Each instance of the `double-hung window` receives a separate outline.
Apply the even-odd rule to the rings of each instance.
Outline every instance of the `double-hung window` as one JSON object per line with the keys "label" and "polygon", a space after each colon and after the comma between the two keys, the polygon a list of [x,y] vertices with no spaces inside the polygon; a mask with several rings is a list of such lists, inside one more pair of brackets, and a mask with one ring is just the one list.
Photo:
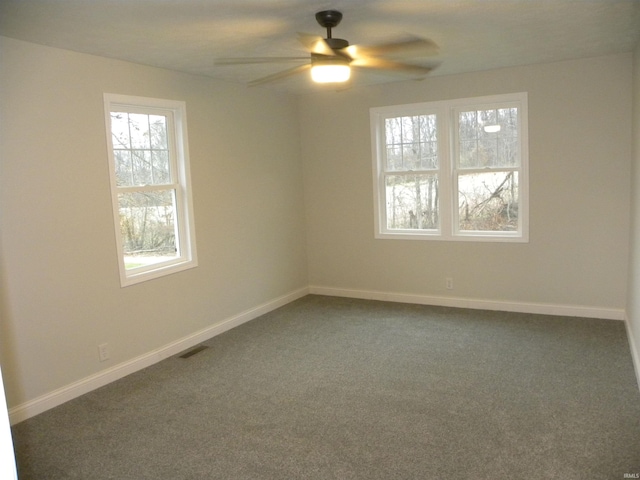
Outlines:
{"label": "double-hung window", "polygon": [[374,168],[375,219],[376,238],[502,241],[528,241],[528,190],[527,95],[520,93],[496,96],[376,108],[371,109]]}
{"label": "double-hung window", "polygon": [[184,102],[109,94],[104,96],[113,208],[121,283],[122,287],[196,266],[196,256],[187,142],[186,111]]}

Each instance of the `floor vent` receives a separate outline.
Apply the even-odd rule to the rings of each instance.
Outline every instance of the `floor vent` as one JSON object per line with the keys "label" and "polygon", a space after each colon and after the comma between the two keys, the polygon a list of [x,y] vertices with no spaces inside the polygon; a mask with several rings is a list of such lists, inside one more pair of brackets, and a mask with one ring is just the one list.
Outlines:
{"label": "floor vent", "polygon": [[193,348],[178,356],[181,358],[188,358],[208,348],[208,347],[204,345],[200,345]]}

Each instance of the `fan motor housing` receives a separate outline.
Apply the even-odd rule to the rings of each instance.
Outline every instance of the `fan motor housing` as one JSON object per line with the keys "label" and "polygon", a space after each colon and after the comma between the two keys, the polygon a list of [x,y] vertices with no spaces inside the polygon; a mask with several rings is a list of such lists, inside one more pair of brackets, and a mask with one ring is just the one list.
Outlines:
{"label": "fan motor housing", "polygon": [[343,55],[339,54],[334,56],[330,56],[319,54],[311,54],[311,66],[320,65],[344,65],[348,66],[350,63],[350,59]]}

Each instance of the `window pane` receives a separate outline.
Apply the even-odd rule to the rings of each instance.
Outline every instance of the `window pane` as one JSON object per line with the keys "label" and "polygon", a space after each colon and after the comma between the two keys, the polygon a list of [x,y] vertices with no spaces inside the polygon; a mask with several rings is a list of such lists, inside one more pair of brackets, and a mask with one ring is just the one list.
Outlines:
{"label": "window pane", "polygon": [[437,143],[434,141],[419,143],[420,149],[420,161],[419,168],[424,169],[434,169],[438,168],[437,147]]}
{"label": "window pane", "polygon": [[401,128],[401,118],[400,117],[396,118],[392,118],[386,119],[385,124],[385,137],[387,145],[396,145],[402,143]]}
{"label": "window pane", "polygon": [[132,168],[131,152],[127,150],[115,150],[114,155],[116,175],[116,182],[118,186],[129,186],[133,185]]}
{"label": "window pane", "polygon": [[179,254],[176,242],[176,231],[177,227],[175,195],[175,190],[162,190],[148,192],[118,193],[120,225],[126,269],[129,269],[177,258]]}
{"label": "window pane", "polygon": [[518,231],[518,172],[507,171],[498,172],[465,174],[458,175],[458,184],[459,230],[464,231]]}
{"label": "window pane", "polygon": [[478,124],[482,126],[482,127],[490,125],[496,125],[497,121],[497,114],[496,110],[478,110],[477,112],[478,120]]}
{"label": "window pane", "polygon": [[168,151],[151,151],[152,161],[152,182],[154,185],[170,183],[169,164],[169,158]]}
{"label": "window pane", "polygon": [[418,142],[420,138],[420,116],[413,116],[411,117],[402,117],[402,142],[406,144]]}
{"label": "window pane", "polygon": [[421,129],[420,139],[423,141],[436,142],[437,138],[436,119],[436,114],[430,115],[424,115],[420,117],[420,131]]}
{"label": "window pane", "polygon": [[496,166],[502,167],[505,166],[517,166],[520,164],[519,143],[517,137],[502,136],[497,146],[497,161]]}
{"label": "window pane", "polygon": [[167,122],[165,116],[149,115],[150,132],[151,136],[150,140],[152,149],[168,149],[167,138]]}
{"label": "window pane", "polygon": [[477,137],[477,130],[478,128],[476,118],[476,111],[469,111],[467,112],[461,112],[459,115],[459,135],[461,140],[475,140]]}
{"label": "window pane", "polygon": [[387,169],[388,171],[401,170],[402,168],[402,161],[403,155],[402,150],[402,146],[397,145],[387,146],[387,158],[386,156]]}
{"label": "window pane", "polygon": [[131,148],[150,149],[149,119],[149,115],[143,114],[129,114],[129,127],[131,138]]}
{"label": "window pane", "polygon": [[134,150],[130,153],[132,154],[133,172],[133,185],[149,185],[152,183],[151,170],[151,152],[146,150]]}
{"label": "window pane", "polygon": [[403,169],[408,170],[415,170],[419,168],[420,162],[420,143],[413,143],[411,144],[404,144],[402,152],[403,160]]}
{"label": "window pane", "polygon": [[480,136],[478,144],[478,154],[476,158],[476,166],[483,167],[489,167],[496,166],[499,162],[497,157],[498,149],[498,141],[497,136],[494,135],[490,137],[486,134]]}
{"label": "window pane", "polygon": [[459,112],[458,121],[459,150],[457,164],[459,168],[513,167],[520,164],[518,145],[518,113],[517,108],[508,108]]}
{"label": "window pane", "polygon": [[129,149],[130,147],[129,125],[128,120],[128,114],[124,112],[111,112],[111,123],[112,141],[114,149],[118,149],[122,148]]}
{"label": "window pane", "polygon": [[514,107],[510,108],[505,108],[497,110],[499,124],[503,127],[505,134],[512,137],[516,137],[518,130],[518,109]]}
{"label": "window pane", "polygon": [[438,179],[436,174],[409,175],[388,175],[385,180],[386,194],[386,204],[387,229],[437,229],[439,224],[438,205]]}
{"label": "window pane", "polygon": [[458,163],[459,168],[471,168],[475,167],[478,163],[477,158],[478,149],[477,142],[474,138],[473,140],[461,140],[460,143]]}

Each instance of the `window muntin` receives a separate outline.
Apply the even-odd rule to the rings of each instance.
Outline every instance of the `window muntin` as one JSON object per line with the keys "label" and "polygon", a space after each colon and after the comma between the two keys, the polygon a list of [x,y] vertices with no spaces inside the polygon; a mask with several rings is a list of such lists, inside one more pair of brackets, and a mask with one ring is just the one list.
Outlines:
{"label": "window muntin", "polygon": [[527,134],[526,93],[370,109],[374,157],[374,181],[376,233],[377,238],[424,238],[458,240],[528,241]]}
{"label": "window muntin", "polygon": [[122,287],[128,285],[196,266],[195,247],[191,202],[188,157],[186,145],[186,114],[183,102],[105,94],[105,107],[114,216]]}

